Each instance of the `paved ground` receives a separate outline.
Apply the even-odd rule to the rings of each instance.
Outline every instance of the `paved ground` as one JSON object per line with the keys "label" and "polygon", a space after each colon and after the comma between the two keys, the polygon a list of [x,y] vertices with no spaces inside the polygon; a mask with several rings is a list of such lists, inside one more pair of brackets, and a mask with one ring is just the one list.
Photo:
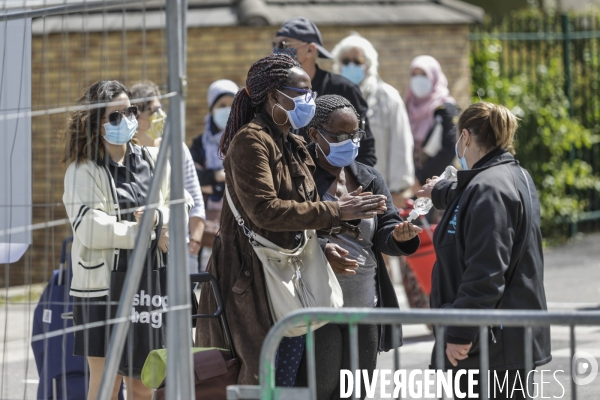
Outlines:
{"label": "paved ground", "polygon": [[[545,251],[545,284],[549,310],[600,309],[600,235],[591,235],[562,246]],[[571,399],[571,392],[569,370],[571,359],[569,344],[569,328],[556,326],[551,329],[553,361],[540,369],[555,371],[562,370],[566,372],[555,375],[563,386],[561,386],[549,375],[550,379],[543,379],[552,383],[544,385],[544,396],[566,399]],[[403,326],[404,345],[401,349],[401,368],[409,370],[426,368],[429,362],[433,345],[433,337],[424,325]],[[590,352],[600,363],[600,327],[576,327],[576,350]],[[577,387],[577,399],[588,400],[600,399],[600,374],[590,385]],[[378,369],[394,369],[393,352],[380,354],[378,361]],[[400,307],[408,307],[403,291],[399,289],[398,296],[403,303]]]}
{"label": "paved ground", "polygon": [[[600,235],[591,235],[574,241],[566,245],[545,251],[546,272],[545,281],[549,308],[556,310],[600,309]],[[32,315],[35,304],[7,304],[0,304],[0,353],[0,399],[35,399],[38,376],[29,342]],[[552,347],[553,361],[542,368],[554,371],[563,370],[567,372],[557,375],[564,389],[553,380],[544,387],[544,396],[566,399],[571,399],[568,373],[570,360],[569,339],[568,329],[563,327],[552,327]],[[423,369],[427,367],[433,343],[433,339],[426,327],[417,325],[403,327],[405,344],[400,352],[402,370]],[[591,354],[600,362],[600,327],[581,327],[576,329],[577,341],[577,350],[583,350]],[[600,375],[590,385],[578,387],[578,399],[589,400],[600,398]],[[379,369],[393,369],[393,352],[380,354],[378,365]],[[406,300],[402,288],[397,288],[402,307],[407,308]]]}

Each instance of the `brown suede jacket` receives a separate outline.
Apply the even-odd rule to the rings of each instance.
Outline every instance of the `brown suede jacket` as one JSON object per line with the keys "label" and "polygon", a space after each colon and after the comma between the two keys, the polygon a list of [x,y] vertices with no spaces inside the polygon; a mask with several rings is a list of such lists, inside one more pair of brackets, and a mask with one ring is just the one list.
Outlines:
{"label": "brown suede jacket", "polygon": [[[320,202],[312,175],[316,167],[305,147],[305,142],[297,135],[281,133],[269,117],[261,113],[236,133],[224,161],[227,185],[235,206],[249,228],[281,247],[293,248],[297,233],[306,229],[325,229],[340,226],[340,211],[336,202]],[[234,347],[241,362],[241,370],[237,384],[258,384],[259,358],[264,338],[273,324],[269,309],[261,262],[255,254],[249,241],[236,221],[228,204],[224,201],[221,218],[221,226],[213,245],[213,252],[207,271],[217,278],[222,293],[225,313],[231,329]],[[197,323],[196,346],[209,347],[227,347],[219,321],[215,319],[202,319]],[[201,292],[199,313],[212,313],[217,308],[210,289],[205,283]]]}

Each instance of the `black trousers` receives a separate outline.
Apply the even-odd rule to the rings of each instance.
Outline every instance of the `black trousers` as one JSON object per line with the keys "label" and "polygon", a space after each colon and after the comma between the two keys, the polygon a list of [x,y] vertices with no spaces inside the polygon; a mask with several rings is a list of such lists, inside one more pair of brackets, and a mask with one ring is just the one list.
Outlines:
{"label": "black trousers", "polygon": [[[315,331],[315,353],[317,385],[317,399],[321,400],[332,399],[340,399],[340,369],[350,370],[350,348],[349,329],[347,325],[328,324]],[[368,370],[369,378],[372,379],[373,371],[376,367],[379,341],[379,325],[358,325],[358,364],[360,370]],[[305,355],[300,365],[296,381],[296,387],[304,387],[308,386],[307,368]],[[366,398],[364,382],[362,382],[361,399]]]}
{"label": "black trousers", "polygon": [[[489,386],[489,399],[492,400],[517,399],[517,400],[526,399],[527,392],[527,376],[522,368],[517,370],[499,371],[490,371],[488,384]],[[481,398],[481,396],[477,397],[468,397],[468,391],[469,387],[468,382],[468,374],[461,375],[459,387],[462,393],[466,397],[458,397],[455,389],[455,399],[464,398],[468,399],[473,398]],[[482,387],[478,384],[473,386],[473,393],[477,395],[481,393]],[[531,390],[534,374],[531,374],[529,383],[530,389],[529,393],[533,395],[535,391]],[[474,374],[474,379],[479,382],[479,374]],[[494,380],[494,373],[496,374],[498,383]],[[513,392],[513,386],[515,389]]]}

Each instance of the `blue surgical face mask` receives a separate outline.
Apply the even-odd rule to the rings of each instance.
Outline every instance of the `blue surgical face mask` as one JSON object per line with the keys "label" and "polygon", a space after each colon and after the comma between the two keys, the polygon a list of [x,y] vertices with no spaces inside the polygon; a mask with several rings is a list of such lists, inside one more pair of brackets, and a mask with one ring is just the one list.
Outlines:
{"label": "blue surgical face mask", "polygon": [[365,76],[365,72],[363,66],[355,64],[351,62],[341,68],[341,75],[343,76],[352,82],[358,85],[364,80]]}
{"label": "blue surgical face mask", "polygon": [[286,112],[293,129],[299,129],[307,126],[314,116],[315,115],[316,107],[315,101],[313,96],[307,103],[305,94],[293,98],[278,90],[279,93],[293,100],[295,104],[295,108],[291,110],[286,110],[279,104],[275,104],[280,108]]}
{"label": "blue surgical face mask", "polygon": [[103,125],[105,129],[106,134],[104,138],[108,143],[116,145],[120,145],[128,143],[134,136],[138,126],[138,122],[135,117],[127,118],[123,116],[119,125],[114,126],[109,123]]}
{"label": "blue surgical face mask", "polygon": [[[329,143],[330,150],[329,155],[326,155],[317,142],[316,145],[332,166],[342,168],[350,165],[357,157],[360,145],[360,142],[354,143],[351,138],[339,143]],[[324,136],[319,132],[320,135],[326,140]]]}
{"label": "blue surgical face mask", "polygon": [[274,47],[273,50],[273,54],[282,54],[290,56],[292,58],[297,61],[297,49],[293,47],[287,47],[283,49],[277,48],[279,47]]}
{"label": "blue surgical face mask", "polygon": [[462,132],[459,138],[459,139],[455,144],[455,151],[456,157],[457,157],[460,164],[462,170],[467,170],[469,169],[466,158],[464,156],[466,152],[467,147],[464,149],[462,157],[458,155],[458,144],[460,141],[463,135],[463,133]]}
{"label": "blue surgical face mask", "polygon": [[217,127],[221,130],[225,129],[231,109],[231,107],[224,107],[222,108],[218,108],[213,110],[213,115],[212,117],[213,121]]}

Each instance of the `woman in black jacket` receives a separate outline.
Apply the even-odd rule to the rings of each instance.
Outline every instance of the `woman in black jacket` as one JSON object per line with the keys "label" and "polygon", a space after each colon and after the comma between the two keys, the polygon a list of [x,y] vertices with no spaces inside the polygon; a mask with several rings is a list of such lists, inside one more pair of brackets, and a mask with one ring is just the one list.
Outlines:
{"label": "woman in black jacket", "polygon": [[[437,260],[433,271],[431,301],[431,308],[528,310],[547,310],[543,278],[543,263],[539,200],[532,179],[512,156],[512,144],[518,121],[506,107],[483,102],[471,105],[460,117],[457,126],[457,138],[456,153],[463,170],[458,172],[457,183],[432,178],[417,195],[421,197],[431,197],[436,208],[447,210],[434,233],[434,243]],[[445,344],[446,356],[446,367],[460,369],[479,369],[479,349],[481,340],[489,341],[489,365],[493,375],[495,370],[501,380],[508,374],[508,389],[512,389],[518,374],[525,386],[524,339],[524,328],[492,326],[488,338],[480,338],[478,327],[450,327],[446,329]],[[533,327],[533,368],[550,362],[550,327]],[[491,398],[521,398],[522,391],[495,393],[492,387]],[[461,384],[461,390],[466,389],[466,378]]]}
{"label": "woman in black jacket", "polygon": [[[308,128],[311,144],[307,147],[317,166],[313,175],[321,201],[335,201],[346,194],[357,190],[386,196],[387,211],[372,218],[341,223],[341,229],[318,233],[319,237],[326,240],[326,256],[337,277],[343,292],[345,307],[385,307],[398,308],[398,302],[381,253],[392,256],[411,255],[418,249],[420,242],[417,234],[421,229],[401,220],[398,211],[392,202],[390,193],[382,177],[374,168],[355,161],[358,151],[358,144],[364,132],[359,129],[358,115],[349,100],[337,95],[326,95],[316,98],[316,113]],[[329,323],[315,331],[317,386],[317,399],[339,398],[340,369],[349,369],[349,337],[348,326]],[[368,370],[371,376],[376,365],[378,351],[389,351],[392,347],[391,327],[374,325],[358,325],[359,345],[359,369]],[[297,385],[302,386],[306,384],[306,367],[300,366]]]}

